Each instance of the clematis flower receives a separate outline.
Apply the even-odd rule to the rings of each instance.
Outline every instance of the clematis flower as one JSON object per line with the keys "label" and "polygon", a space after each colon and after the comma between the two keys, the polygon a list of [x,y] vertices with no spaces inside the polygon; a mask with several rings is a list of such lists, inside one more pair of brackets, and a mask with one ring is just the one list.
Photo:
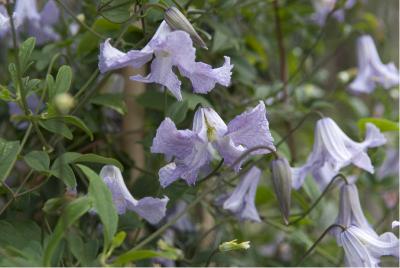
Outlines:
{"label": "clematis flower", "polygon": [[59,10],[54,0],[49,0],[45,5],[39,13],[36,0],[17,0],[15,6],[15,18],[16,26],[20,26],[18,29],[19,32],[24,32],[31,36],[35,36],[37,44],[42,44],[51,41],[55,41],[60,39],[60,35],[54,31],[54,25],[58,22],[60,14]]}
{"label": "clematis flower", "polygon": [[387,89],[399,84],[399,72],[394,63],[383,64],[379,56],[372,37],[368,35],[363,35],[357,39],[357,49],[358,71],[357,76],[349,86],[349,89],[354,92],[367,93],[371,93],[378,84]]}
{"label": "clematis flower", "polygon": [[345,254],[346,265],[352,267],[356,266],[371,267],[377,267],[380,261],[380,256],[389,255],[399,258],[399,240],[393,233],[387,232],[381,235],[377,234],[370,225],[365,217],[361,207],[357,187],[353,184],[346,185],[343,185],[340,193],[339,214],[336,222],[347,229],[344,231],[337,231],[333,232],[337,239],[338,244],[344,248]]}
{"label": "clematis flower", "polygon": [[181,82],[171,68],[176,67],[182,76],[186,77],[191,81],[194,92],[203,94],[207,93],[213,89],[217,83],[227,87],[230,83],[232,66],[229,57],[225,57],[225,61],[222,67],[213,69],[210,65],[200,62],[195,62],[195,49],[191,38],[189,34],[180,30],[172,30],[164,20],[160,25],[153,37],[145,47],[140,50],[132,50],[125,53],[111,46],[109,38],[100,45],[99,66],[101,73],[129,66],[139,68],[151,60],[151,72],[145,77],[138,75],[130,77],[133,80],[148,83],[157,83],[166,87],[178,100],[182,100],[181,91]]}
{"label": "clematis flower", "polygon": [[249,220],[257,222],[261,222],[261,220],[258,213],[254,202],[257,188],[261,174],[261,170],[256,167],[252,167],[244,176],[233,192],[223,201],[223,209],[227,210],[234,214],[239,220]]}
{"label": "clematis flower", "polygon": [[352,164],[371,173],[374,173],[374,168],[371,163],[371,161],[366,152],[368,148],[378,147],[386,142],[386,139],[376,126],[370,123],[366,124],[366,139],[362,142],[356,142],[349,138],[331,118],[323,118],[317,122],[315,130],[313,150],[309,156],[305,165],[297,168],[293,168],[293,182],[292,186],[296,189],[301,187],[307,174],[311,172],[317,178],[317,182],[324,188],[331,178],[338,173],[341,168]]}
{"label": "clematis flower", "polygon": [[156,224],[165,216],[166,212],[166,206],[169,200],[166,196],[161,199],[157,198],[147,197],[137,200],[131,195],[124,182],[121,172],[117,167],[110,165],[106,165],[101,169],[100,176],[104,181],[110,190],[112,194],[112,199],[115,206],[119,214],[124,214],[128,210],[134,211],[142,217],[147,221],[152,224]]}
{"label": "clematis flower", "polygon": [[[219,115],[212,108],[201,108],[196,111],[194,118],[192,130],[177,130],[175,125],[171,119],[167,118],[162,122],[158,129],[151,148],[151,153],[162,153],[169,159],[175,158],[172,162],[161,168],[159,172],[160,182],[162,187],[166,187],[173,182],[180,178],[184,180],[190,185],[195,184],[200,170],[207,167],[212,159],[213,152],[217,151],[224,160],[225,164],[232,165],[247,150],[259,146],[267,146],[274,150],[273,139],[270,132],[264,103],[260,102],[256,107],[238,116],[226,125]],[[265,149],[261,149],[251,153],[254,154],[266,154],[271,151]],[[244,159],[233,167],[237,173],[239,170]]]}
{"label": "clematis flower", "polygon": [[[328,14],[334,9],[337,2],[337,0],[315,0],[312,2],[315,10],[311,17],[312,21],[321,26],[325,24]],[[353,7],[356,2],[356,0],[347,0],[343,8],[336,10],[332,15],[337,21],[342,22],[344,21],[345,11],[347,9],[349,9]]]}

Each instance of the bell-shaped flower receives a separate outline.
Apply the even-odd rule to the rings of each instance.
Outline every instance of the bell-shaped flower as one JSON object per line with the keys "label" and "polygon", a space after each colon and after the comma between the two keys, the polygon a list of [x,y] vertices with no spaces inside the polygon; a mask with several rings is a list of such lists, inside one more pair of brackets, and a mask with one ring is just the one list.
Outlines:
{"label": "bell-shaped flower", "polygon": [[380,259],[381,256],[393,256],[399,259],[399,239],[392,233],[387,232],[379,236],[370,234],[361,228],[354,226],[350,226],[344,231],[340,233],[339,240],[339,245],[343,247],[345,254],[345,264],[349,267],[379,267]]}
{"label": "bell-shaped flower", "polygon": [[349,266],[354,266],[375,267],[380,263],[379,256],[390,255],[397,257],[399,257],[399,240],[393,233],[387,232],[381,235],[376,233],[368,222],[362,210],[356,185],[352,184],[346,184],[341,187],[339,206],[339,214],[337,218],[336,223],[341,225],[347,230],[343,231],[337,231],[337,228],[333,233],[337,239],[338,244],[344,248],[346,263]]}
{"label": "bell-shaped flower", "polygon": [[255,205],[255,197],[257,188],[261,174],[261,170],[256,167],[252,167],[244,176],[231,194],[223,201],[222,205],[223,209],[227,210],[234,214],[239,220],[249,220],[257,222],[261,222],[260,218]]}
{"label": "bell-shaped flower", "polygon": [[349,138],[331,118],[323,118],[318,121],[315,129],[313,150],[309,156],[305,165],[297,168],[293,168],[293,187],[297,189],[301,187],[307,174],[311,172],[318,177],[321,184],[326,185],[334,175],[342,168],[352,164],[371,173],[374,173],[374,168],[366,151],[369,148],[377,147],[385,143],[386,139],[376,126],[370,123],[366,123],[366,139],[362,142],[356,142]]}
{"label": "bell-shaped flower", "polygon": [[232,66],[229,57],[225,57],[225,62],[222,67],[213,69],[210,65],[200,62],[195,62],[195,54],[196,50],[193,45],[193,41],[187,32],[179,30],[172,30],[167,23],[163,21],[150,41],[142,50],[132,50],[125,53],[111,46],[109,39],[100,45],[99,68],[102,73],[127,66],[138,68],[151,60],[151,72],[145,77],[138,75],[132,76],[130,79],[147,83],[157,83],[166,87],[178,100],[182,100],[181,91],[181,82],[173,71],[173,67],[177,67],[181,75],[187,77],[191,82],[193,87],[193,91],[197,93],[207,93],[213,89],[217,83],[227,87],[230,83]]}
{"label": "bell-shaped flower", "polygon": [[[312,14],[311,18],[315,23],[321,26],[323,26],[326,22],[327,17],[330,12],[332,12],[335,7],[336,3],[337,5],[337,0],[315,0],[313,2],[312,1],[315,12]],[[334,11],[332,15],[337,21],[342,22],[344,21],[345,14],[345,10],[348,9],[352,8],[356,2],[356,0],[347,0],[343,8],[338,9]]]}
{"label": "bell-shaped flower", "polygon": [[377,85],[381,85],[383,88],[388,89],[399,84],[399,71],[393,63],[383,64],[379,56],[372,37],[368,35],[363,35],[357,39],[357,49],[358,71],[356,78],[350,83],[349,88],[352,92],[371,93]]}
{"label": "bell-shaped flower", "polygon": [[37,44],[42,44],[51,41],[55,41],[60,39],[60,35],[54,30],[54,27],[58,21],[60,16],[60,12],[54,0],[49,0],[45,5],[39,13],[36,0],[17,0],[15,6],[15,13],[16,25],[20,25],[18,31],[26,33],[30,36],[35,36]]}
{"label": "bell-shaped flower", "polygon": [[117,167],[110,165],[106,165],[101,169],[100,176],[111,191],[112,197],[113,202],[117,210],[118,214],[124,214],[128,210],[136,212],[138,214],[151,224],[156,224],[165,216],[166,212],[166,206],[169,200],[166,196],[162,199],[150,197],[147,197],[137,200],[132,196],[124,182],[121,172]]}
{"label": "bell-shaped flower", "polygon": [[[261,102],[256,107],[238,116],[226,125],[219,115],[211,108],[201,108],[197,110],[194,117],[192,130],[177,130],[175,125],[171,119],[167,118],[162,122],[158,129],[151,148],[151,153],[163,153],[168,159],[175,158],[172,162],[160,169],[159,173],[161,186],[165,187],[180,178],[184,180],[190,185],[195,184],[200,170],[207,167],[212,159],[213,152],[217,151],[224,160],[225,164],[232,165],[237,161],[246,150],[259,146],[267,146],[274,150],[273,139],[269,130],[269,126],[266,116],[265,104]],[[258,149],[251,154],[266,154],[270,152],[268,149]],[[240,169],[243,159],[233,167],[237,173]]]}

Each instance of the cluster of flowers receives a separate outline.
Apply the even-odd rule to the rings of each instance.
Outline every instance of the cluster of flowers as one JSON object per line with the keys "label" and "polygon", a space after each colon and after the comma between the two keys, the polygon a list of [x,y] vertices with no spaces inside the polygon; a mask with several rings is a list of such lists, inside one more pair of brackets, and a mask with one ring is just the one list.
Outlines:
{"label": "cluster of flowers", "polygon": [[[192,129],[178,130],[171,118],[165,118],[158,129],[151,148],[151,152],[164,154],[169,163],[159,170],[160,185],[165,188],[178,179],[182,179],[189,185],[194,185],[199,179],[199,173],[208,169],[213,158],[220,158],[234,171],[238,173],[246,157],[241,157],[247,150],[257,148],[248,155],[275,153],[275,149],[270,131],[264,102],[260,101],[257,106],[237,116],[227,124],[212,108],[199,108],[194,116]],[[151,60],[151,72],[146,77],[132,76],[132,80],[157,83],[166,87],[178,100],[182,99],[180,88],[181,83],[171,68],[175,65],[182,76],[189,78],[196,93],[206,93],[212,90],[216,83],[226,86],[230,83],[232,66],[229,57],[225,57],[225,62],[222,67],[214,69],[209,65],[201,62],[195,62],[195,51],[190,33],[172,27],[167,21],[163,21],[150,42],[141,50],[132,50],[125,53],[111,46],[109,39],[100,46],[99,66],[101,73],[127,66],[139,67]],[[366,139],[362,142],[356,142],[349,138],[331,118],[322,118],[316,124],[313,150],[302,167],[290,168],[286,160],[284,162],[289,168],[289,187],[296,189],[301,187],[308,173],[311,173],[322,190],[342,168],[352,164],[373,174],[374,168],[365,150],[385,144],[386,139],[375,125],[368,123],[366,127]],[[352,183],[341,187],[340,210],[337,223],[345,227],[345,231],[335,233],[339,245],[344,247],[346,255],[346,264],[353,266],[376,266],[379,262],[379,257],[383,255],[398,256],[399,240],[391,233],[386,233],[380,236],[371,228],[364,216],[360,205],[356,186]],[[349,87],[354,91],[371,92],[378,83],[388,88],[398,83],[398,73],[393,64],[382,65],[371,37],[363,35],[358,42],[359,74]],[[154,223],[154,219],[160,220],[165,214],[168,198],[158,199],[150,197],[137,201],[131,196],[123,182],[120,171],[115,167],[107,166],[102,169],[101,175],[113,193],[113,199],[120,213],[128,209],[135,211],[150,222]],[[262,171],[254,165],[243,177],[232,193],[217,198],[217,203],[241,220],[261,221],[254,202],[257,187]],[[288,187],[273,181],[276,191]],[[288,211],[288,204],[279,204]],[[279,173],[272,168],[273,176]],[[277,191],[278,199],[282,198]]]}
{"label": "cluster of flowers", "polygon": [[[272,153],[277,154],[269,128],[264,101],[260,101],[258,105],[235,117],[227,125],[216,111],[208,107],[201,107],[195,112],[192,129],[178,130],[171,118],[165,118],[158,128],[150,152],[164,154],[169,163],[159,170],[159,179],[162,187],[167,187],[177,180],[182,179],[190,186],[199,181],[199,174],[209,169],[213,159],[223,159],[225,165],[238,173],[247,157]],[[233,65],[228,57],[224,57],[224,63],[219,69],[202,62],[196,62],[196,50],[193,43],[205,47],[204,43],[184,16],[175,7],[166,11],[166,19],[162,22],[149,43],[140,50],[132,50],[125,53],[112,46],[110,38],[100,45],[99,68],[102,73],[128,66],[138,68],[151,61],[151,72],[145,77],[136,74],[130,79],[147,83],[157,83],[167,88],[178,100],[182,100],[181,81],[175,73],[174,66],[179,71],[180,75],[189,79],[195,93],[205,94],[209,92],[218,84],[226,87],[230,84]],[[341,169],[352,164],[373,174],[374,168],[365,150],[382,145],[387,141],[374,124],[367,124],[365,141],[355,142],[347,136],[331,118],[323,118],[316,122],[313,149],[304,165],[300,167],[290,167],[286,159],[278,158],[271,167],[273,177],[285,177],[272,180],[286,221],[289,214],[290,200],[290,188],[299,189],[303,184],[307,174],[311,173],[322,191]],[[337,223],[344,227],[344,231],[334,233],[340,246],[344,248],[346,255],[346,263],[351,266],[377,266],[381,255],[392,255],[398,257],[399,239],[391,233],[385,233],[379,236],[370,226],[362,211],[355,183],[341,185],[340,208]],[[368,36],[361,36],[357,42],[358,64],[358,75],[349,86],[350,91],[369,93],[378,85],[389,88],[399,83],[398,69],[392,63],[385,65],[381,62],[372,38]],[[122,214],[129,210],[135,212],[152,224],[157,224],[165,217],[168,197],[159,198],[147,197],[137,200],[131,194],[125,184],[120,170],[114,166],[107,165],[102,168],[100,175],[112,193],[113,202],[118,212]],[[38,44],[53,40],[58,40],[59,36],[52,27],[58,21],[59,11],[53,0],[48,1],[39,14],[35,0],[17,0],[13,17],[17,29],[27,29],[27,33],[37,38]],[[254,202],[257,187],[262,173],[260,169],[254,166],[244,175],[233,191],[218,198],[217,203],[241,220],[261,221]],[[336,1],[325,1],[324,5],[316,6],[320,11],[314,19],[322,25],[325,21],[326,17],[334,8]],[[0,37],[10,32],[10,19],[0,5]],[[175,225],[184,230],[192,229],[184,216]],[[355,1],[347,0],[344,9],[352,8]],[[339,10],[333,15],[340,19],[343,15],[343,10]],[[18,107],[10,107],[10,112],[19,113]],[[182,211],[185,206],[178,202],[178,211]],[[37,106],[33,97],[30,106]],[[247,151],[251,151],[246,157],[242,157]]]}

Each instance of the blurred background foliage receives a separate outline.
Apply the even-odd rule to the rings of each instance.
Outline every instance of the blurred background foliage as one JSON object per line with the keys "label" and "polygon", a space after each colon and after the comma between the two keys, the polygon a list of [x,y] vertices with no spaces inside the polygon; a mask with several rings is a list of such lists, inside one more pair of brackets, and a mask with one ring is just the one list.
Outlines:
{"label": "blurred background foliage", "polygon": [[[61,22],[55,28],[62,38],[58,41],[35,47],[31,56],[33,64],[28,71],[29,79],[40,79],[30,90],[40,95],[48,73],[56,77],[61,65],[70,65],[72,73],[71,93],[75,100],[75,106],[70,113],[79,118],[89,130],[67,118],[54,128],[41,126],[44,138],[55,150],[46,156],[30,155],[34,159],[48,159],[53,167],[55,161],[70,163],[62,155],[67,152],[94,154],[83,162],[97,172],[103,164],[112,161],[98,157],[112,158],[123,164],[125,180],[134,197],[168,195],[170,201],[167,208],[172,209],[178,200],[190,203],[207,187],[202,184],[190,188],[180,180],[164,190],[160,188],[157,172],[164,163],[163,156],[151,154],[149,149],[157,128],[165,116],[171,117],[180,129],[191,128],[194,111],[197,105],[211,106],[227,121],[262,100],[266,101],[269,123],[275,139],[279,142],[310,110],[319,110],[325,115],[333,118],[350,137],[359,141],[363,136],[360,119],[376,117],[398,122],[398,87],[387,91],[380,87],[371,95],[353,95],[345,88],[355,75],[357,63],[355,41],[361,34],[370,34],[374,39],[383,62],[399,62],[399,2],[395,0],[381,1],[360,1],[351,9],[346,11],[344,23],[329,18],[324,26],[315,25],[309,18],[314,11],[311,1],[278,0],[276,10],[274,0],[162,1],[171,5],[179,5],[207,43],[208,50],[197,49],[197,59],[215,66],[221,65],[224,54],[230,56],[234,65],[232,83],[229,88],[217,87],[208,95],[194,95],[187,80],[183,82],[183,103],[170,96],[165,97],[157,85],[147,84],[143,94],[125,94],[124,72],[101,75],[97,72],[99,45],[105,38],[117,39],[123,33],[119,48],[123,51],[140,48],[151,38],[163,17],[162,11],[152,8],[139,14],[140,7],[157,1],[115,0],[105,7],[106,0],[88,1],[63,0],[61,9]],[[60,217],[68,217],[68,207],[79,199],[83,216],[77,221],[68,223],[60,234],[63,238],[54,249],[49,263],[53,265],[73,265],[90,266],[102,264],[98,256],[103,246],[102,225],[94,213],[86,213],[84,197],[88,190],[88,181],[83,172],[73,163],[67,171],[59,169],[61,180],[48,173],[49,163],[43,171],[28,164],[27,155],[33,151],[42,151],[43,144],[37,135],[32,134],[6,181],[10,188],[23,194],[12,197],[4,185],[0,189],[0,265],[42,265]],[[333,189],[309,216],[296,225],[287,227],[283,224],[270,180],[268,157],[260,156],[250,160],[264,171],[257,191],[256,204],[264,223],[239,222],[215,205],[215,197],[233,187],[221,182],[217,190],[203,198],[188,214],[195,227],[191,232],[177,232],[169,248],[160,249],[156,239],[142,248],[150,251],[131,256],[124,264],[149,265],[158,261],[147,257],[157,251],[172,255],[177,266],[202,266],[213,250],[222,242],[234,239],[251,241],[251,248],[247,251],[220,253],[214,256],[212,264],[224,266],[277,266],[294,265],[317,238],[337,218],[338,188]],[[398,219],[398,174],[381,179],[374,175],[349,167],[343,173],[357,176],[361,200],[366,217],[376,226],[378,233],[389,230],[391,221]],[[295,165],[303,164],[312,148],[314,126],[318,116],[310,115],[304,123],[278,150]],[[118,231],[125,231],[128,237],[112,252],[111,261],[131,249],[159,227],[147,224],[135,214],[129,212],[118,217]],[[334,266],[343,264],[343,253],[332,237],[327,237],[305,264],[311,266]],[[301,213],[321,194],[312,179],[308,178],[303,189],[293,192],[292,214]],[[7,140],[22,140],[25,132],[15,127],[9,114],[7,102],[0,100],[0,138]],[[8,70],[8,64],[14,61],[14,52],[8,39],[0,39],[0,85],[7,86],[12,84]],[[143,129],[128,129],[121,124],[127,110],[126,102],[131,98],[143,111]],[[386,146],[368,152],[376,168],[384,161],[387,148],[398,148],[398,131],[388,131],[380,121],[380,127],[390,140]],[[124,141],[134,132],[139,132],[142,138],[136,142],[143,146],[144,163],[136,163],[126,150]],[[287,83],[282,82],[281,63],[275,17],[279,13],[287,74]],[[77,182],[77,194],[65,189],[69,179]],[[383,258],[383,265],[399,265],[392,258]],[[291,97],[283,101],[282,91],[285,86]],[[48,103],[43,112],[51,113],[53,103]],[[73,34],[69,28],[72,23],[79,29]],[[77,23],[77,19],[93,30]]]}

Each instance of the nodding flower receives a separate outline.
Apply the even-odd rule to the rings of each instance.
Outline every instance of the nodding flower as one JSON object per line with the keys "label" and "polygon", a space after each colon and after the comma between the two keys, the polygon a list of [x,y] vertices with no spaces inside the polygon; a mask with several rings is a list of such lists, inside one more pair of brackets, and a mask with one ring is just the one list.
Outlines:
{"label": "nodding flower", "polygon": [[378,84],[379,85],[386,89],[388,89],[399,84],[399,71],[393,63],[383,64],[380,58],[373,40],[371,36],[367,35],[363,35],[357,39],[357,50],[358,72],[356,77],[349,85],[349,90],[359,93],[372,93]]}
{"label": "nodding flower", "polygon": [[338,245],[344,248],[345,254],[345,261],[347,266],[352,267],[378,267],[380,261],[380,257],[390,255],[399,258],[399,239],[392,233],[388,232],[378,235],[368,222],[363,213],[360,202],[357,188],[354,184],[342,185],[340,196],[339,213],[336,223],[344,227],[345,231],[337,231],[333,233],[336,237]]}
{"label": "nodding flower", "polygon": [[124,182],[121,172],[117,167],[110,165],[106,165],[101,169],[100,176],[103,180],[110,190],[112,194],[112,199],[115,206],[117,210],[118,214],[124,214],[127,210],[134,211],[147,221],[152,224],[156,224],[165,216],[166,212],[166,206],[169,200],[166,196],[161,199],[159,198],[147,197],[137,200],[132,196]]}
{"label": "nodding flower", "polygon": [[[239,171],[244,159],[239,160],[242,155],[247,150],[259,146],[267,146],[274,151],[273,139],[269,130],[269,124],[266,117],[266,112],[264,103],[260,101],[260,104],[236,117],[226,125],[219,115],[211,108],[201,108],[197,110],[194,117],[192,130],[178,130],[173,122],[170,118],[166,118],[161,124],[158,129],[151,148],[151,153],[162,153],[169,159],[174,160],[159,170],[160,183],[162,187],[166,187],[181,177],[185,181],[190,185],[194,185],[201,170],[207,168],[213,157],[213,153],[218,152],[223,159],[225,164],[233,166],[235,172]],[[252,155],[270,153],[269,149],[260,149],[251,153]]]}
{"label": "nodding flower", "polygon": [[173,71],[173,67],[176,67],[182,76],[186,77],[191,81],[194,93],[205,94],[212,90],[217,83],[225,86],[229,86],[231,79],[231,71],[233,67],[230,62],[230,58],[225,56],[224,64],[218,68],[213,68],[209,65],[202,62],[195,62],[196,51],[189,33],[181,30],[174,30],[164,21],[163,21],[150,41],[142,50],[131,50],[125,53],[113,47],[108,39],[100,45],[99,68],[101,73],[129,66],[138,68],[151,61],[151,72],[145,77],[138,75],[130,77],[130,79],[146,83],[157,83],[166,87],[178,100],[182,100],[181,89],[181,82]]}
{"label": "nodding flower", "polygon": [[369,148],[377,147],[386,143],[386,139],[377,127],[373,124],[367,122],[366,129],[366,136],[363,142],[358,142],[354,141],[347,136],[331,118],[324,118],[317,121],[314,137],[314,142],[313,149],[305,164],[301,167],[293,168],[293,187],[296,189],[300,188],[304,182],[306,175],[311,172],[322,189],[329,183],[333,176],[337,174],[342,168],[352,164],[371,173],[374,173],[374,168],[366,151]]}

